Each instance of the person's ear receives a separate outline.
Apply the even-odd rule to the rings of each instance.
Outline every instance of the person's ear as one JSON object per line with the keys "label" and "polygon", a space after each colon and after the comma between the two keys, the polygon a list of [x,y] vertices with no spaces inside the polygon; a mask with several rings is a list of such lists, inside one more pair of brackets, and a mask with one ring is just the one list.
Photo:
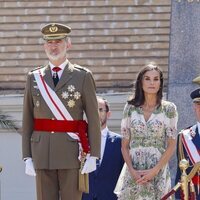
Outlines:
{"label": "person's ear", "polygon": [[67,49],[70,49],[72,46],[71,39],[69,38],[67,38]]}
{"label": "person's ear", "polygon": [[109,110],[107,113],[107,117],[110,118],[111,114],[111,112]]}
{"label": "person's ear", "polygon": [[47,46],[47,44],[46,42],[43,44],[44,50]]}

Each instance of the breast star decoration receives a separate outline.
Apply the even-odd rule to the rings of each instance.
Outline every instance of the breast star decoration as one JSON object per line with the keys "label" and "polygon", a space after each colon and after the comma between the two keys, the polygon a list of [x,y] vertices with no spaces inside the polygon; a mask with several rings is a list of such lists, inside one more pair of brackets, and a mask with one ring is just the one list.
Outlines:
{"label": "breast star decoration", "polygon": [[36,101],[36,107],[39,107],[40,106],[40,102],[38,101]]}
{"label": "breast star decoration", "polygon": [[76,91],[75,86],[73,85],[69,85],[67,89],[67,91],[63,91],[61,95],[61,97],[67,101],[67,105],[69,108],[73,108],[75,105],[77,100],[80,99],[81,95],[79,91]]}
{"label": "breast star decoration", "polygon": [[63,91],[61,95],[63,99],[67,99],[69,97],[69,93],[67,91]]}

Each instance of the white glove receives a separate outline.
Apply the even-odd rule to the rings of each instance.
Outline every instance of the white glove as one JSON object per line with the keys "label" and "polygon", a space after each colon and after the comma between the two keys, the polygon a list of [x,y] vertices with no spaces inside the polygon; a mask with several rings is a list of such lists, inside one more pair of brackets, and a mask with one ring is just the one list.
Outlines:
{"label": "white glove", "polygon": [[88,173],[92,172],[96,170],[96,161],[97,157],[90,156],[89,155],[86,159],[85,163],[81,172],[81,174]]}
{"label": "white glove", "polygon": [[36,174],[33,163],[32,158],[27,158],[25,161],[25,173],[30,176],[36,176]]}

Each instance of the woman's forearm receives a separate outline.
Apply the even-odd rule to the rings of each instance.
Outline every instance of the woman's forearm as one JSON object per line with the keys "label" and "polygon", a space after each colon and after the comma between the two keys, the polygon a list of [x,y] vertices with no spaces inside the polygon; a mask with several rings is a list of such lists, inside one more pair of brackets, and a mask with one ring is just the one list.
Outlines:
{"label": "woman's forearm", "polygon": [[168,163],[174,152],[176,147],[176,140],[174,139],[168,139],[168,145],[166,150],[161,157],[159,161],[155,167],[159,171]]}
{"label": "woman's forearm", "polygon": [[132,164],[132,159],[130,154],[129,145],[129,140],[125,139],[122,139],[122,149],[121,147],[123,157],[125,162],[129,169],[129,170],[133,169]]}

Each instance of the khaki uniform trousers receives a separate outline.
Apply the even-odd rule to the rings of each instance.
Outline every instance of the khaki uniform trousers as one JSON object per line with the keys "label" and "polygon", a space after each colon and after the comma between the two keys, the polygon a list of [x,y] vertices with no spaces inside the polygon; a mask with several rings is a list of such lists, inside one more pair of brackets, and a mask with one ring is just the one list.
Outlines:
{"label": "khaki uniform trousers", "polygon": [[78,169],[68,169],[48,170],[43,170],[45,169],[38,170],[37,168],[36,173],[36,184],[37,196],[37,200],[81,200],[82,196],[82,191],[81,193],[78,189]]}

